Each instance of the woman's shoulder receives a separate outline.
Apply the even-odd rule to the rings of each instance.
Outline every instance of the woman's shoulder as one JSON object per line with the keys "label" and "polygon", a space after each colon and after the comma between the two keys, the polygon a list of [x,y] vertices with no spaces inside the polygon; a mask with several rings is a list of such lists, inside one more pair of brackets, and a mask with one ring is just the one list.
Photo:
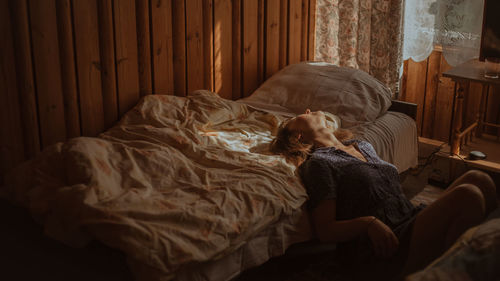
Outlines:
{"label": "woman's shoulder", "polygon": [[315,169],[322,169],[328,166],[328,162],[330,161],[329,152],[329,148],[320,148],[322,149],[317,149],[312,152],[308,157],[299,167],[300,170]]}
{"label": "woman's shoulder", "polygon": [[329,159],[324,158],[317,155],[311,155],[308,159],[303,162],[298,168],[298,174],[303,178],[311,179],[320,177],[324,177],[329,175],[335,170],[335,165],[331,164]]}
{"label": "woman's shoulder", "polygon": [[335,151],[338,150],[334,147],[321,147],[314,150],[302,164],[300,165],[301,169],[319,169],[326,170],[326,169],[330,170],[336,167],[336,164],[340,161],[342,157]]}

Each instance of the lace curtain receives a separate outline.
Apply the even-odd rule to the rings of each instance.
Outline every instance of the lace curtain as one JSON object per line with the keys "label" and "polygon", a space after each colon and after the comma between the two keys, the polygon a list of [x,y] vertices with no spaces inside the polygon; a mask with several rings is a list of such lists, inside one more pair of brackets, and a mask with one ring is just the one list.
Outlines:
{"label": "lace curtain", "polygon": [[441,45],[443,49],[443,54],[448,64],[455,66],[473,58],[479,58],[484,0],[405,0],[403,60],[411,58],[415,61],[421,61],[427,58],[433,50],[435,45]]}

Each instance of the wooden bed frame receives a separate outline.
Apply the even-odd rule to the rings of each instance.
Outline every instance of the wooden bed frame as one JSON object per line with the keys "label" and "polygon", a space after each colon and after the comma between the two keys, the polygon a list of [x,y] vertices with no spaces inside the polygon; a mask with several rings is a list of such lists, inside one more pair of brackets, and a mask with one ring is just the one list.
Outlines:
{"label": "wooden bed frame", "polygon": [[394,111],[403,113],[409,116],[413,119],[416,120],[417,115],[418,105],[414,103],[407,102],[395,100],[392,100],[392,104],[388,110],[390,111]]}

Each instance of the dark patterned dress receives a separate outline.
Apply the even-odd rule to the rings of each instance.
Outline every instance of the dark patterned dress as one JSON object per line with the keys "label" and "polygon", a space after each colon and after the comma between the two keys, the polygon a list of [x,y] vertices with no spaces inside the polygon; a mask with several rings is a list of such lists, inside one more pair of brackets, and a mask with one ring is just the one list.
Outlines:
{"label": "dark patterned dress", "polygon": [[[342,150],[331,147],[324,147],[315,149],[308,159],[299,168],[299,173],[309,195],[308,207],[313,210],[323,199],[336,199],[336,220],[347,220],[365,216],[374,216],[389,226],[400,241],[400,249],[396,255],[398,260],[405,259],[412,225],[417,214],[424,206],[415,207],[402,193],[398,172],[395,166],[379,158],[371,144],[367,142],[358,140],[351,140],[343,144],[348,145],[354,143],[368,162],[364,162]],[[381,262],[375,257],[369,237],[365,234],[355,240],[338,244],[338,249],[346,260],[356,264],[367,264]]]}

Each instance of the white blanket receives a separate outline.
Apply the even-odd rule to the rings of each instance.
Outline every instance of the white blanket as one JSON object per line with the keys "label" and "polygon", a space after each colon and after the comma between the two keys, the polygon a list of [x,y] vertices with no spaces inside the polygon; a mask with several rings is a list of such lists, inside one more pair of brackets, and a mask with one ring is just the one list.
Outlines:
{"label": "white blanket", "polygon": [[[148,95],[114,127],[96,138],[80,137],[47,148],[35,159],[25,163],[8,176],[4,195],[30,209],[49,235],[68,244],[83,245],[91,238],[96,238],[107,245],[125,252],[139,280],[171,280],[179,272],[203,263],[223,258],[236,251],[258,234],[285,216],[296,218],[308,196],[295,173],[295,168],[285,162],[283,158],[268,153],[268,146],[282,117],[277,115],[254,110],[243,104],[222,99],[210,92],[199,92],[187,98],[156,95]],[[284,248],[294,242],[287,239]]]}

